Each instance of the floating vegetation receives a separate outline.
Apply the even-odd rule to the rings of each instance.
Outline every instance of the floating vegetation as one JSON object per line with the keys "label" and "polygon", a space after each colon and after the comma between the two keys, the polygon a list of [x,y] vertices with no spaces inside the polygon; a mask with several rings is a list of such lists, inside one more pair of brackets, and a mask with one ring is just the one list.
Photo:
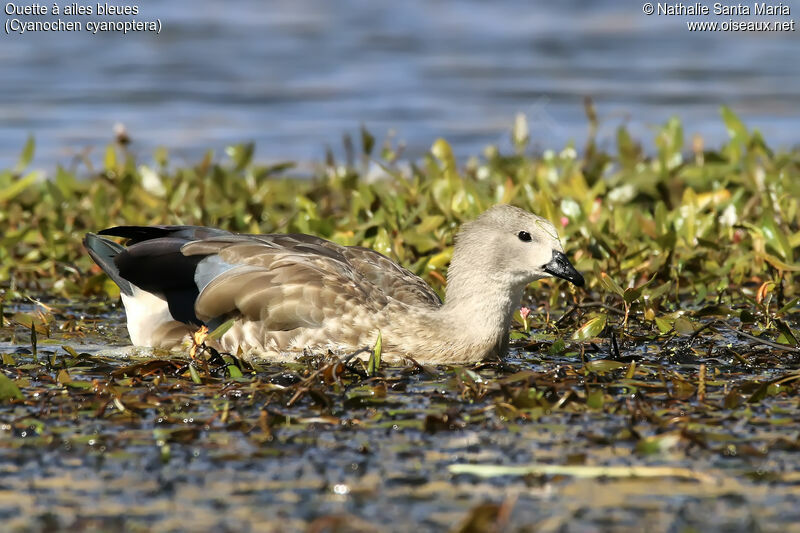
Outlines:
{"label": "floating vegetation", "polygon": [[[99,529],[186,530],[403,530],[414,524],[423,529],[477,531],[527,526],[546,531],[594,529],[723,530],[786,529],[799,521],[800,477],[794,468],[800,451],[800,310],[797,277],[800,248],[800,152],[775,153],[728,110],[722,111],[730,142],[714,151],[697,139],[686,145],[680,123],[671,121],[658,130],[651,157],[621,128],[615,152],[604,151],[589,139],[580,156],[574,146],[533,156],[525,150],[526,125],[515,124],[517,153],[502,154],[490,146],[483,155],[458,163],[446,141],[437,140],[428,156],[409,166],[398,161],[398,149],[362,132],[360,154],[353,147],[343,163],[330,159],[310,176],[298,180],[292,165],[255,166],[252,145],[233,147],[221,161],[210,153],[194,166],[175,167],[161,149],[150,163],[137,162],[126,143],[107,147],[103,169],[57,170],[52,176],[26,170],[35,150],[31,139],[15,168],[0,172],[0,223],[5,227],[0,255],[0,472],[0,512],[7,530]],[[381,336],[364,349],[368,360],[310,353],[292,364],[270,364],[215,352],[202,342],[226,329],[199,332],[184,355],[128,349],[116,288],[90,261],[79,244],[84,232],[119,224],[199,223],[250,232],[308,232],[350,245],[366,245],[392,256],[441,290],[456,227],[498,201],[516,204],[556,221],[578,269],[589,274],[583,291],[553,279],[532,285],[514,326],[511,358],[465,367],[389,366],[381,362]]]}

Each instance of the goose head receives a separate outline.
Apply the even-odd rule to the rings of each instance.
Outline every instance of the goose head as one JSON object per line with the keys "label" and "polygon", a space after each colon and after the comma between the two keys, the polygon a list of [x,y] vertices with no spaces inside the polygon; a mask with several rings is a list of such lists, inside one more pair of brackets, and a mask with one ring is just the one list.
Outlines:
{"label": "goose head", "polygon": [[555,227],[548,220],[516,207],[503,204],[490,208],[473,221],[464,225],[456,238],[456,243],[448,277],[448,298],[450,298],[450,286],[455,282],[453,287],[457,292],[465,284],[475,285],[483,283],[500,285],[519,292],[529,283],[546,277],[558,277],[579,286],[584,286],[584,278],[573,266],[566,256]]}

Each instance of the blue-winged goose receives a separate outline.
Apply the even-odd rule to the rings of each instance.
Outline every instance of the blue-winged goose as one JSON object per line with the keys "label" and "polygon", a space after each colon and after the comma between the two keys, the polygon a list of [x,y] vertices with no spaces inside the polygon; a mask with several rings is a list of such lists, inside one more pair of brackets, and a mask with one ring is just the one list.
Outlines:
{"label": "blue-winged goose", "polygon": [[368,248],[342,246],[317,237],[301,234],[245,235],[212,228],[185,226],[124,226],[107,229],[99,233],[128,239],[126,247],[92,233],[83,241],[92,258],[120,287],[133,345],[171,348],[180,345],[188,334],[204,323],[211,329],[233,318],[234,324],[221,338],[216,348],[253,357],[288,360],[307,350],[345,354],[373,344],[381,331],[384,359],[399,360],[405,355],[426,363],[468,363],[502,355],[507,351],[510,321],[528,283],[553,275],[581,286],[585,282],[566,257],[554,226],[543,218],[509,205],[497,205],[462,227],[455,240],[455,247],[448,273],[445,304],[423,280],[386,257]]}

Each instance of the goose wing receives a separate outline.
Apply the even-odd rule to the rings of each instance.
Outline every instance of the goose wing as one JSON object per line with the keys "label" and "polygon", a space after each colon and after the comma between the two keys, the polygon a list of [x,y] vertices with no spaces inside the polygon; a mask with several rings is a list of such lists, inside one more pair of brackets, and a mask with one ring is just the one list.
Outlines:
{"label": "goose wing", "polygon": [[326,320],[350,312],[354,307],[369,313],[379,313],[389,302],[389,298],[367,278],[351,265],[338,245],[304,235],[231,235],[206,239],[185,244],[180,251],[188,258],[200,256],[193,279],[199,291],[194,307],[197,317],[212,326],[232,316],[243,316],[250,320],[259,321],[267,330],[274,331],[321,327]]}
{"label": "goose wing", "polygon": [[385,256],[371,249],[362,247],[347,247],[341,252],[356,270],[390,297],[410,305],[416,305],[438,307],[443,303],[435,291],[422,279]]}
{"label": "goose wing", "polygon": [[410,305],[440,306],[441,302],[435,292],[421,279],[384,256],[367,248],[342,246],[318,237],[302,234],[278,234],[258,235],[236,234],[212,228],[189,226],[125,226],[103,230],[100,234],[128,238],[126,249],[108,240],[113,252],[105,268],[122,287],[128,282],[167,301],[171,315],[177,321],[187,323],[205,323],[212,328],[231,317],[242,316],[260,323],[270,331],[320,327],[327,318],[355,310],[368,313],[379,313],[392,299]]}

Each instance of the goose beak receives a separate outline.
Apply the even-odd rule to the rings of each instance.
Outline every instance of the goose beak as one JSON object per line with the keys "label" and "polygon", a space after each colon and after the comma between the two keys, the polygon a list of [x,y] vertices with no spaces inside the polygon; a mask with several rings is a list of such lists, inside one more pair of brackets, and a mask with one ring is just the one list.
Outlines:
{"label": "goose beak", "polygon": [[554,250],[552,258],[550,262],[543,266],[543,270],[551,275],[568,281],[579,287],[584,286],[584,278],[573,266],[563,252]]}

